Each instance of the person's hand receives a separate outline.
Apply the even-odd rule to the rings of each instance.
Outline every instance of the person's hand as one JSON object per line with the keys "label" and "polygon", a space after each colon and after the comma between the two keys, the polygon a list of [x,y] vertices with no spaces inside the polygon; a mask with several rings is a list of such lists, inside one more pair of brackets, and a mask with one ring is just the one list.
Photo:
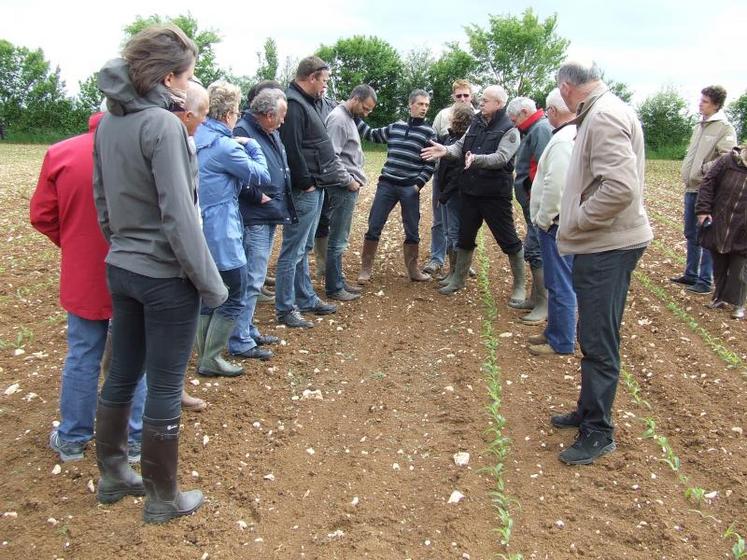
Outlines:
{"label": "person's hand", "polygon": [[431,140],[430,142],[432,145],[421,150],[421,158],[427,161],[433,161],[440,158],[445,156],[447,153],[447,148],[443,145]]}
{"label": "person's hand", "polygon": [[347,187],[348,192],[358,192],[362,185],[358,182],[359,181],[354,180],[352,181],[351,181]]}
{"label": "person's hand", "polygon": [[265,204],[272,200],[270,197],[263,193],[261,199],[260,204]]}
{"label": "person's hand", "polygon": [[699,227],[700,226],[707,220],[710,222],[712,221],[712,217],[709,213],[704,215],[698,215],[697,218]]}
{"label": "person's hand", "polygon": [[415,188],[416,193],[419,193],[421,191],[421,187],[420,187],[417,185],[413,185],[414,190]]}
{"label": "person's hand", "polygon": [[472,164],[474,162],[475,156],[471,151],[468,151],[465,156],[465,164],[464,169],[469,169],[469,168]]}
{"label": "person's hand", "polygon": [[316,189],[317,188],[313,185],[312,185],[306,189],[302,189],[302,192],[309,193],[314,192]]}

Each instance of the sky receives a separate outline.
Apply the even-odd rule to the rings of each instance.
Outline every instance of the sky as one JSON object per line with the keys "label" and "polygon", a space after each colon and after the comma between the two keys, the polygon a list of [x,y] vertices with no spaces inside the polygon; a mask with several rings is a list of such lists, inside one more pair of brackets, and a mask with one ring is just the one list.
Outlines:
{"label": "sky", "polygon": [[250,1],[213,3],[190,0],[171,2],[132,0],[115,4],[87,1],[62,2],[47,0],[0,0],[0,38],[31,49],[41,48],[53,66],[59,66],[69,94],[77,93],[77,84],[119,54],[124,27],[140,15],[175,16],[189,11],[203,28],[213,28],[223,39],[216,47],[217,62],[237,75],[252,75],[258,66],[257,55],[268,35],[276,40],[281,62],[288,56],[300,58],[314,52],[320,44],[332,44],[339,38],[358,34],[379,36],[404,54],[411,49],[430,48],[437,56],[446,42],[456,41],[467,47],[464,28],[474,23],[486,28],[489,15],[519,14],[530,7],[543,19],[555,13],[558,17],[558,34],[571,42],[568,52],[571,57],[596,60],[611,79],[625,82],[634,91],[636,104],[664,87],[674,87],[695,111],[701,88],[717,83],[727,88],[730,102],[747,90],[747,65],[743,51],[747,4],[746,0],[721,0],[713,5],[701,0],[633,0],[610,2],[595,0],[549,0],[500,2],[495,0],[404,2],[397,0],[378,0],[374,2],[287,0],[278,3]]}

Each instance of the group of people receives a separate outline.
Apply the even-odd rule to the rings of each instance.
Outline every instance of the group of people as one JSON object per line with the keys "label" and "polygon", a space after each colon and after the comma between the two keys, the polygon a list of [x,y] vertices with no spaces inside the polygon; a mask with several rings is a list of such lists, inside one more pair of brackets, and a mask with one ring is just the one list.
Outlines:
{"label": "group of people", "polygon": [[[643,205],[644,165],[643,133],[634,111],[607,88],[596,63],[564,63],[542,110],[526,96],[511,100],[498,84],[485,87],[475,111],[471,83],[458,79],[453,86],[453,105],[439,112],[432,127],[425,119],[431,96],[421,89],[408,97],[409,119],[373,129],[364,122],[377,104],[377,93],[365,83],[354,88],[346,101],[336,105],[324,95],[331,68],[316,55],[303,59],[287,89],[272,81],[260,82],[249,91],[242,112],[240,88],[222,81],[205,88],[193,79],[197,50],[193,42],[174,26],[152,26],[131,38],[120,57],[107,63],[99,73],[99,87],[106,97],[107,113],[93,116],[90,133],[50,147],[32,203],[32,223],[62,248],[61,301],[68,313],[68,351],[61,390],[62,424],[51,434],[50,445],[65,460],[79,459],[95,431],[100,503],[112,503],[128,495],[145,495],[144,521],[161,522],[195,511],[204,501],[200,490],[180,492],[176,479],[180,417],[184,408],[200,409],[200,402],[183,391],[184,372],[195,347],[198,375],[235,377],[244,371],[224,355],[267,360],[279,338],[261,333],[252,320],[264,286],[278,226],[283,229],[274,276],[276,321],[291,328],[313,328],[305,314],[328,315],[338,309],[315,292],[308,259],[314,251],[327,300],[353,302],[371,279],[380,236],[391,212],[399,202],[404,230],[403,258],[409,279],[424,283],[440,272],[439,293],[450,296],[463,288],[469,276],[477,234],[484,221],[509,262],[514,285],[507,305],[529,311],[520,320],[531,325],[546,324],[543,332],[530,338],[529,351],[536,355],[570,354],[578,337],[583,357],[581,391],[576,409],[550,418],[555,427],[577,429],[576,442],[559,455],[566,464],[585,464],[615,449],[611,411],[619,374],[619,331],[632,272],[653,235]],[[342,265],[359,191],[368,186],[361,140],[387,144],[387,157],[376,184],[356,282],[347,280]],[[717,161],[703,183],[696,213],[715,222],[732,207],[720,207],[717,184],[728,183],[736,193],[746,152]],[[420,191],[433,179],[431,253],[425,267],[419,265]],[[109,328],[112,351],[104,385],[96,401],[100,362]],[[512,210],[514,196],[520,203],[526,224],[525,240],[518,237]],[[745,234],[714,235],[718,251]],[[715,294],[714,302],[731,301],[731,284]],[[720,267],[732,276],[739,261],[728,259]],[[533,287],[526,291],[525,262],[529,264]],[[142,478],[129,464],[140,459]],[[728,204],[741,204],[733,193]]]}

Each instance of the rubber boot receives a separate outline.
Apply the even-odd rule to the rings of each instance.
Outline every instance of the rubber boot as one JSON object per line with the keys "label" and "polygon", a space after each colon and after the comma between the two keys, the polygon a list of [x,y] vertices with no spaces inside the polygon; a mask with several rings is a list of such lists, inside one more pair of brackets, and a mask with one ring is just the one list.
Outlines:
{"label": "rubber boot", "polygon": [[235,365],[229,362],[222,357],[222,352],[225,347],[234,327],[235,321],[227,318],[217,313],[213,313],[211,317],[204,344],[204,351],[199,363],[198,370],[198,374],[205,376],[226,376],[231,377],[241,375],[244,371],[243,367]]}
{"label": "rubber boot", "polygon": [[457,249],[457,254],[455,267],[450,283],[439,289],[439,293],[446,295],[451,295],[465,286],[466,280],[472,260],[474,250]]}
{"label": "rubber boot", "polygon": [[403,252],[405,264],[410,280],[419,282],[431,280],[431,276],[423,273],[419,270],[418,262],[419,244],[403,244]]}
{"label": "rubber boot", "polygon": [[456,260],[456,250],[450,248],[447,252],[448,261],[449,265],[449,269],[448,273],[441,277],[439,279],[438,285],[442,287],[446,285],[450,282],[450,279],[453,274],[455,270]]}
{"label": "rubber boot", "polygon": [[315,238],[314,244],[316,277],[318,281],[323,281],[325,277],[326,264],[328,248],[328,237],[323,237],[319,238]]}
{"label": "rubber boot", "polygon": [[177,485],[178,446],[180,417],[165,421],[156,422],[143,416],[142,449],[141,466],[146,497],[143,514],[144,521],[148,523],[162,523],[179,516],[188,515],[198,509],[204,502],[201,490],[195,490],[184,492],[179,491]]}
{"label": "rubber boot", "polygon": [[543,322],[547,319],[548,309],[547,291],[544,284],[544,271],[542,267],[535,268],[531,267],[532,279],[532,298],[534,302],[534,307],[530,313],[520,318],[523,323],[531,325],[535,325]]}
{"label": "rubber boot", "polygon": [[510,307],[517,308],[525,302],[526,298],[526,291],[525,284],[526,282],[524,264],[524,252],[522,247],[516,254],[509,255],[509,259],[513,281],[512,292],[508,304]]}
{"label": "rubber boot", "polygon": [[130,402],[123,405],[109,402],[99,398],[96,416],[96,430],[95,434],[97,463],[101,477],[97,489],[97,499],[100,503],[107,504],[114,503],[126,496],[143,496],[145,492],[142,479],[130,466],[128,462],[128,426],[131,407]]}
{"label": "rubber boot", "polygon": [[212,315],[204,315],[200,314],[198,317],[197,329],[195,343],[195,349],[197,353],[198,365],[202,359],[204,352],[205,341]]}
{"label": "rubber boot", "polygon": [[361,256],[361,269],[357,280],[358,284],[367,284],[370,280],[372,273],[372,268],[378,245],[378,241],[374,241],[366,239],[364,241]]}

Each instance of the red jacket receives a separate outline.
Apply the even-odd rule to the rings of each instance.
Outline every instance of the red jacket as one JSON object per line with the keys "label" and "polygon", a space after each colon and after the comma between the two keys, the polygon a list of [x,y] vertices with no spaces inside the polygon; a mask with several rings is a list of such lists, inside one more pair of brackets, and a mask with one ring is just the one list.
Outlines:
{"label": "red jacket", "polygon": [[105,261],[109,248],[99,227],[93,196],[93,150],[94,132],[104,113],[96,113],[89,118],[89,132],[52,145],[46,153],[37,186],[30,203],[30,219],[33,226],[61,248],[60,303],[65,310],[87,320],[98,320],[109,319],[112,314],[112,305],[106,282]]}

